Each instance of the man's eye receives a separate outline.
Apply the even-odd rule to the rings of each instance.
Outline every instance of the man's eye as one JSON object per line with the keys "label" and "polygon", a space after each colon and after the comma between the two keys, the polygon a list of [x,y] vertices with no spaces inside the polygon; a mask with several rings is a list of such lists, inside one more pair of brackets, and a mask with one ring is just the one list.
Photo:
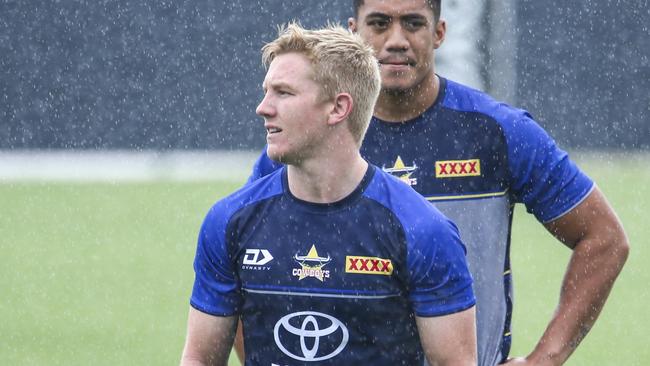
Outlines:
{"label": "man's eye", "polygon": [[285,90],[280,90],[276,93],[278,93],[278,95],[283,96],[292,95],[291,93]]}
{"label": "man's eye", "polygon": [[372,20],[367,23],[368,25],[369,26],[374,28],[383,29],[387,28],[389,24],[389,21],[385,20]]}
{"label": "man's eye", "polygon": [[408,20],[404,21],[404,27],[411,30],[416,30],[421,28],[425,26],[427,24],[426,23],[420,20]]}

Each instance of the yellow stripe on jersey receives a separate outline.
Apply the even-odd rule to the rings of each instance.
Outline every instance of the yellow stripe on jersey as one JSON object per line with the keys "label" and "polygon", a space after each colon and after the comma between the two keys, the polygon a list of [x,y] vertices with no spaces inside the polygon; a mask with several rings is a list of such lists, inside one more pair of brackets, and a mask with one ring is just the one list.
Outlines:
{"label": "yellow stripe on jersey", "polygon": [[500,192],[487,193],[477,194],[457,195],[441,196],[436,196],[424,197],[429,201],[441,201],[446,200],[465,199],[482,198],[495,197],[504,196],[507,192],[507,190]]}

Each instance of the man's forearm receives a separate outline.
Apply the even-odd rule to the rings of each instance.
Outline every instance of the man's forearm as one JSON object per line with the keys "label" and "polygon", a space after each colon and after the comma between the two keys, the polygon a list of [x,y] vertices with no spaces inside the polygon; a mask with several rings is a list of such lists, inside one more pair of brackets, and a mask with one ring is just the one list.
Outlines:
{"label": "man's forearm", "polygon": [[560,365],[565,362],[593,326],[603,307],[615,281],[627,258],[629,250],[625,236],[622,232],[611,236],[607,240],[585,239],[576,245],[567,269],[563,282],[558,306],[552,319],[534,350],[528,358],[536,361],[535,364],[550,365]]}

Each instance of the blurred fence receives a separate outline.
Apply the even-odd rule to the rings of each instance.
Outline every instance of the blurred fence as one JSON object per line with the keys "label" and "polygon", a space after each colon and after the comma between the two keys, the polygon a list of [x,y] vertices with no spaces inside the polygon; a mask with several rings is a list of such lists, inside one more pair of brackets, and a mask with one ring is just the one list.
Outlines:
{"label": "blurred fence", "polygon": [[[265,142],[260,120],[253,113],[261,96],[260,87],[263,75],[258,49],[275,36],[275,25],[296,18],[308,27],[324,25],[328,20],[345,23],[352,12],[350,0],[317,1],[291,0],[224,2],[203,0],[167,1],[140,1],[114,0],[0,1],[0,149],[258,149]],[[649,9],[647,1],[584,0],[572,1],[443,1],[443,16],[449,16],[449,38],[439,53],[439,72],[486,90],[528,110],[566,147],[649,149],[650,145],[650,60]],[[472,75],[473,80],[462,80],[462,75]]]}

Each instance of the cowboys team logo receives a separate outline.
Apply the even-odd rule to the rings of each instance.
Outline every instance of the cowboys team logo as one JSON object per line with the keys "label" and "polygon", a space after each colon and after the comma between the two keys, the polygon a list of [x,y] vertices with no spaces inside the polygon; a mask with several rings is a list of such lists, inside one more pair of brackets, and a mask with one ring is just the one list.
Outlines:
{"label": "cowboys team logo", "polygon": [[349,332],[346,326],[338,319],[327,314],[311,311],[302,311],[289,314],[278,320],[274,327],[274,340],[278,348],[286,355],[296,360],[310,362],[329,360],[339,354],[346,346],[349,340]]}
{"label": "cowboys team logo", "polygon": [[312,246],[307,255],[304,256],[296,254],[293,259],[300,264],[302,268],[294,268],[292,271],[292,275],[296,277],[300,280],[302,280],[307,277],[313,277],[319,279],[322,283],[325,278],[330,278],[330,271],[321,269],[331,261],[329,253],[327,257],[320,257],[314,244]]}
{"label": "cowboys team logo", "polygon": [[398,178],[411,186],[417,185],[417,179],[410,177],[413,173],[418,167],[414,164],[411,166],[406,166],[402,160],[400,156],[398,156],[392,167],[382,167],[383,171],[397,177]]}

